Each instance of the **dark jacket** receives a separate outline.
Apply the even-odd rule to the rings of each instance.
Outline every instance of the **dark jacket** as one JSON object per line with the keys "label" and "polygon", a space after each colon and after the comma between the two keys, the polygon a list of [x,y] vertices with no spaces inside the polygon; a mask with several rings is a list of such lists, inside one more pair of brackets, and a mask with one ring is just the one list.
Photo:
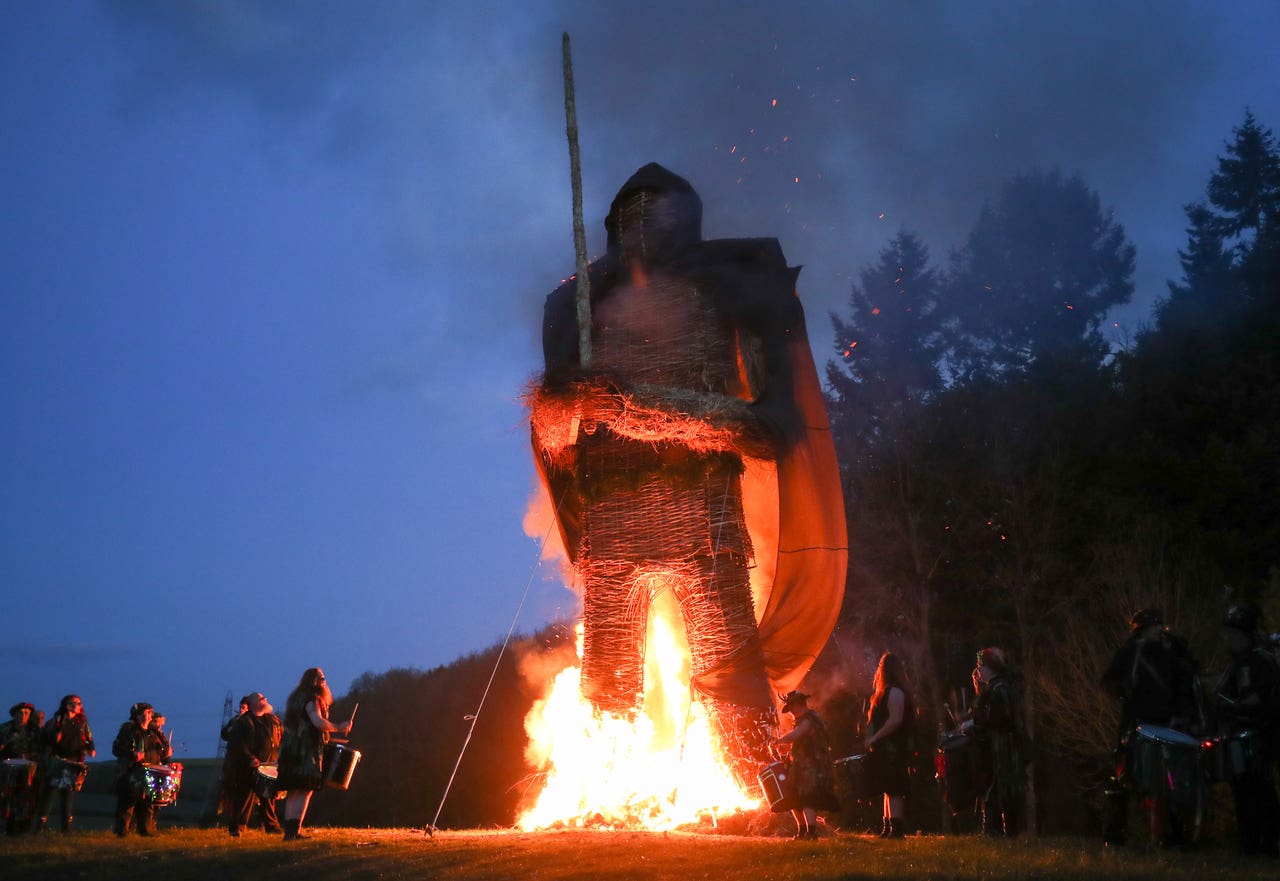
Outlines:
{"label": "dark jacket", "polygon": [[1189,727],[1200,720],[1197,696],[1197,666],[1184,642],[1166,632],[1147,639],[1131,638],[1117,651],[1102,678],[1102,684],[1123,700],[1122,719],[1122,733],[1144,723],[1175,727]]}

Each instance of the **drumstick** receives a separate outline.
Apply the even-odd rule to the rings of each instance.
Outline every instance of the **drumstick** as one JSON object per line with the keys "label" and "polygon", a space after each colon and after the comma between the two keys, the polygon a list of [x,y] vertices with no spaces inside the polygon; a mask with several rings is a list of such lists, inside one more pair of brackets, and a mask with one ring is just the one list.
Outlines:
{"label": "drumstick", "polygon": [[354,717],[359,706],[358,701],[354,706],[350,717],[349,718],[349,723],[348,734],[350,730],[350,727],[354,721]]}

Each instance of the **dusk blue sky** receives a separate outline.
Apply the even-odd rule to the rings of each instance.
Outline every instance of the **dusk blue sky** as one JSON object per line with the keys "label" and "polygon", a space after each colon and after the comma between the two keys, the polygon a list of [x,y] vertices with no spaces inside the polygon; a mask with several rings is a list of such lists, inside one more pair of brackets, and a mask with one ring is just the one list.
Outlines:
{"label": "dusk blue sky", "polygon": [[339,693],[358,675],[399,666],[429,668],[501,641],[530,582],[518,629],[528,632],[577,606],[520,522],[534,481],[520,392],[540,367],[539,323],[543,296],[572,271],[571,206],[559,62],[562,30],[573,37],[589,251],[603,251],[602,220],[615,189],[640,165],[656,160],[688,178],[704,198],[706,236],[776,236],[795,265],[818,361],[832,356],[831,310],[844,311],[852,278],[900,228],[919,233],[941,265],[1006,178],[1037,166],[1081,174],[1138,246],[1135,304],[1116,313],[1116,336],[1136,330],[1178,269],[1186,203],[1196,199],[1246,107],[1273,130],[1280,125],[1280,6],[1273,2],[1140,2],[518,3],[8,0],[0,33],[0,573],[6,626],[0,640],[0,708],[28,699],[50,714],[62,693],[79,692],[105,752],[130,703],[146,699],[165,711],[186,756],[213,754],[224,694],[264,690],[280,707],[303,668],[322,665]]}

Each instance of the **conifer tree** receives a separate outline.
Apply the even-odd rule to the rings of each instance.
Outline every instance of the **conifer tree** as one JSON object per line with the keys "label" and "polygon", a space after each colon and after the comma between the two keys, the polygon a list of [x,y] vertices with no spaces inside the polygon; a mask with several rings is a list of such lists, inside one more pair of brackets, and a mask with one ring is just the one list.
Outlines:
{"label": "conifer tree", "polygon": [[1102,209],[1099,197],[1078,177],[1036,170],[1016,177],[1004,185],[997,203],[985,207],[951,269],[948,299],[958,318],[959,341],[953,365],[961,377],[997,377],[1025,371],[1037,362],[1067,360],[1098,366],[1108,351],[1100,330],[1101,322],[1112,307],[1127,302],[1133,291],[1134,248],[1121,225]]}

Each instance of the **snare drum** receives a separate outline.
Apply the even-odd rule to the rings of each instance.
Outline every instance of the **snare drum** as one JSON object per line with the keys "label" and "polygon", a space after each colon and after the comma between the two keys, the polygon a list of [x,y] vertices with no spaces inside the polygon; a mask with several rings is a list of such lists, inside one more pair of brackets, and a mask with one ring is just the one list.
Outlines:
{"label": "snare drum", "polygon": [[48,782],[48,786],[53,789],[76,791],[80,791],[87,776],[87,765],[58,757],[54,757],[51,762]]}
{"label": "snare drum", "polygon": [[278,766],[273,763],[265,763],[257,766],[253,786],[254,791],[259,798],[266,800],[273,800],[283,798],[287,795],[285,790],[279,789],[278,782]]}
{"label": "snare drum", "polygon": [[789,789],[788,782],[790,767],[790,761],[778,761],[767,766],[759,772],[758,779],[762,793],[772,812],[779,813],[790,810],[792,806],[788,794]]}
{"label": "snare drum", "polygon": [[34,782],[36,763],[30,760],[19,758],[12,758],[3,760],[3,778],[0,784],[6,790],[15,790],[31,788]]}
{"label": "snare drum", "polygon": [[1265,769],[1266,763],[1263,750],[1262,738],[1256,730],[1243,730],[1232,735],[1216,738],[1208,744],[1206,756],[1211,774],[1215,780],[1229,783],[1238,778],[1262,773]]}
{"label": "snare drum", "polygon": [[175,802],[181,788],[182,772],[182,765],[161,765],[143,764],[134,771],[133,782],[136,794],[156,806],[168,806]]}
{"label": "snare drum", "polygon": [[361,758],[361,752],[352,748],[346,744],[331,740],[326,747],[323,764],[323,777],[324,785],[329,788],[344,790],[348,788],[356,766]]}
{"label": "snare drum", "polygon": [[1177,730],[1155,725],[1141,724],[1134,730],[1131,753],[1133,761],[1131,779],[1135,791],[1148,795],[1166,794],[1174,796],[1184,793],[1198,792],[1202,773],[1200,740]]}

